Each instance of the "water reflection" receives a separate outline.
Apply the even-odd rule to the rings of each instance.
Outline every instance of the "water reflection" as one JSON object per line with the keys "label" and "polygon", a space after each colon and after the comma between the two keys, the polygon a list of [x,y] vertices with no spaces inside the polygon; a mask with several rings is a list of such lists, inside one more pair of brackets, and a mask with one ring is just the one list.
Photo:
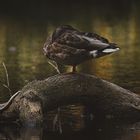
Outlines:
{"label": "water reflection", "polygon": [[[18,8],[22,16],[18,16],[18,12],[10,12],[11,8],[6,12],[13,17],[0,16],[0,80],[4,83],[6,82],[4,70],[2,66],[2,62],[5,62],[8,70],[10,85],[10,87],[13,93],[21,88],[30,81],[37,79],[43,79],[49,76],[56,74],[56,72],[47,62],[42,53],[42,47],[49,33],[53,31],[55,27],[61,24],[70,24],[84,31],[94,31],[102,35],[119,44],[121,51],[115,54],[101,58],[95,61],[95,60],[88,61],[80,65],[78,71],[93,74],[118,84],[137,93],[140,93],[140,30],[139,26],[140,22],[140,7],[139,2],[129,0],[129,1],[121,0],[114,1],[108,0],[108,2],[102,2],[98,0],[98,1],[88,4],[70,3],[66,5],[65,3],[59,3],[55,5],[51,2],[49,6],[44,4],[40,5],[40,11],[35,10],[39,8],[37,2],[30,10],[31,3],[29,3],[29,7]],[[123,126],[110,123],[110,125],[102,123],[88,121],[83,118],[82,117],[85,110],[83,106],[75,106],[62,109],[61,116],[64,119],[62,123],[63,129],[66,132],[61,135],[52,131],[52,122],[56,112],[51,112],[48,116],[47,128],[18,128],[17,126],[13,130],[13,126],[2,126],[0,129],[0,139],[23,139],[59,139],[57,138],[66,139],[105,139],[110,140],[115,139],[138,140],[140,134],[138,130],[131,131],[132,125],[128,126]],[[5,102],[9,97],[8,89],[6,89],[0,84],[0,102]],[[69,67],[65,69],[69,72]],[[23,9],[26,8],[26,11]]]}
{"label": "water reflection", "polygon": [[48,139],[52,140],[65,139],[71,140],[71,139],[75,140],[79,139],[83,140],[90,139],[98,140],[102,139],[109,140],[139,140],[140,136],[139,132],[140,128],[140,127],[139,123],[135,124],[130,124],[128,125],[116,123],[110,121],[106,121],[106,123],[101,123],[103,122],[98,123],[95,121],[93,121],[89,124],[91,124],[89,127],[80,131],[65,131],[64,129],[64,133],[61,134],[57,132],[51,132],[45,127],[30,128],[20,127],[16,125],[5,126],[1,128],[0,126],[0,139],[3,140],[44,140]]}

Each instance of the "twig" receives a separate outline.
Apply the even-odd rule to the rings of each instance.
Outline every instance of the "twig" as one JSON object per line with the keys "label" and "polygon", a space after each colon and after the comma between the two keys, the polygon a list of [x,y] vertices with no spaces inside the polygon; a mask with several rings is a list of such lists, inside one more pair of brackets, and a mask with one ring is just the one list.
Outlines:
{"label": "twig", "polygon": [[20,93],[21,93],[21,91],[17,91],[14,95],[12,95],[10,99],[9,98],[8,102],[4,103],[2,107],[0,108],[0,112],[8,107],[9,104],[10,106],[10,104],[15,97]]}
{"label": "twig", "polygon": [[4,68],[6,77],[7,86],[9,87],[9,78],[7,69],[5,63],[3,62],[2,64]]}
{"label": "twig", "polygon": [[6,84],[4,84],[0,81],[4,87],[8,89],[10,94],[10,96],[12,96],[10,87],[8,86],[10,86],[9,81],[9,77],[8,73],[7,68],[4,62],[2,64],[4,68],[6,79]]}
{"label": "twig", "polygon": [[[58,74],[60,74],[60,70],[58,69],[58,66],[56,62],[53,62],[53,63],[48,60],[48,62],[57,71]],[[54,63],[54,64],[53,64]]]}
{"label": "twig", "polygon": [[57,112],[53,120],[53,131],[54,131],[58,130],[61,135],[63,131],[62,129],[62,126],[60,116],[60,107],[58,107],[57,110]]}
{"label": "twig", "polygon": [[11,90],[6,84],[2,84],[3,86],[4,87],[8,89],[10,93],[10,97],[11,95],[12,97]]}

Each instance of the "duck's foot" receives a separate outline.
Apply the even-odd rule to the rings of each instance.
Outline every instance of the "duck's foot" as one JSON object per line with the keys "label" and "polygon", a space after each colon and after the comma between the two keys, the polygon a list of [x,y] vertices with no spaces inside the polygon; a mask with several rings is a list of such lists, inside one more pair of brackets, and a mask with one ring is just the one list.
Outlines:
{"label": "duck's foot", "polygon": [[73,66],[72,69],[72,73],[76,73],[77,71],[76,70],[76,66]]}

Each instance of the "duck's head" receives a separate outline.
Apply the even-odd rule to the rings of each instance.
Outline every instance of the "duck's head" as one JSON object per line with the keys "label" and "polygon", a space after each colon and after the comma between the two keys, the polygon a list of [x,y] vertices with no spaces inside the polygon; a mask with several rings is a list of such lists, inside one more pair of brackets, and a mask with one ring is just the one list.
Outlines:
{"label": "duck's head", "polygon": [[67,25],[63,25],[58,27],[57,27],[53,33],[52,36],[52,40],[53,42],[56,38],[57,40],[57,36],[58,37],[62,34],[67,31],[74,31],[77,30],[72,27],[73,26]]}
{"label": "duck's head", "polygon": [[56,29],[67,30],[76,30],[70,25],[63,25],[61,26],[60,26]]}

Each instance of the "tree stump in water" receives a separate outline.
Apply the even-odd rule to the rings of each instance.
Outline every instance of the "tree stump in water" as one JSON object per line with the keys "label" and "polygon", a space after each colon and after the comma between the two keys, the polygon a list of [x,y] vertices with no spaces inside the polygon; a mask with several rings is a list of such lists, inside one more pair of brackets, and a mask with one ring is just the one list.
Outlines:
{"label": "tree stump in water", "polygon": [[[121,119],[132,120],[136,121],[140,119],[140,96],[127,90],[120,87],[114,84],[96,77],[91,75],[84,74],[78,73],[69,73],[65,74],[60,74],[53,76],[41,81],[34,81],[26,85],[21,91],[7,106],[0,110],[0,121],[13,121],[20,120],[23,124],[27,123],[31,123],[38,124],[42,123],[47,114],[47,112],[56,108],[59,107],[71,104],[75,104],[79,103],[83,105],[87,105],[91,107],[93,111],[94,115],[99,117],[109,115],[115,118]],[[0,108],[4,107],[1,104]]]}

